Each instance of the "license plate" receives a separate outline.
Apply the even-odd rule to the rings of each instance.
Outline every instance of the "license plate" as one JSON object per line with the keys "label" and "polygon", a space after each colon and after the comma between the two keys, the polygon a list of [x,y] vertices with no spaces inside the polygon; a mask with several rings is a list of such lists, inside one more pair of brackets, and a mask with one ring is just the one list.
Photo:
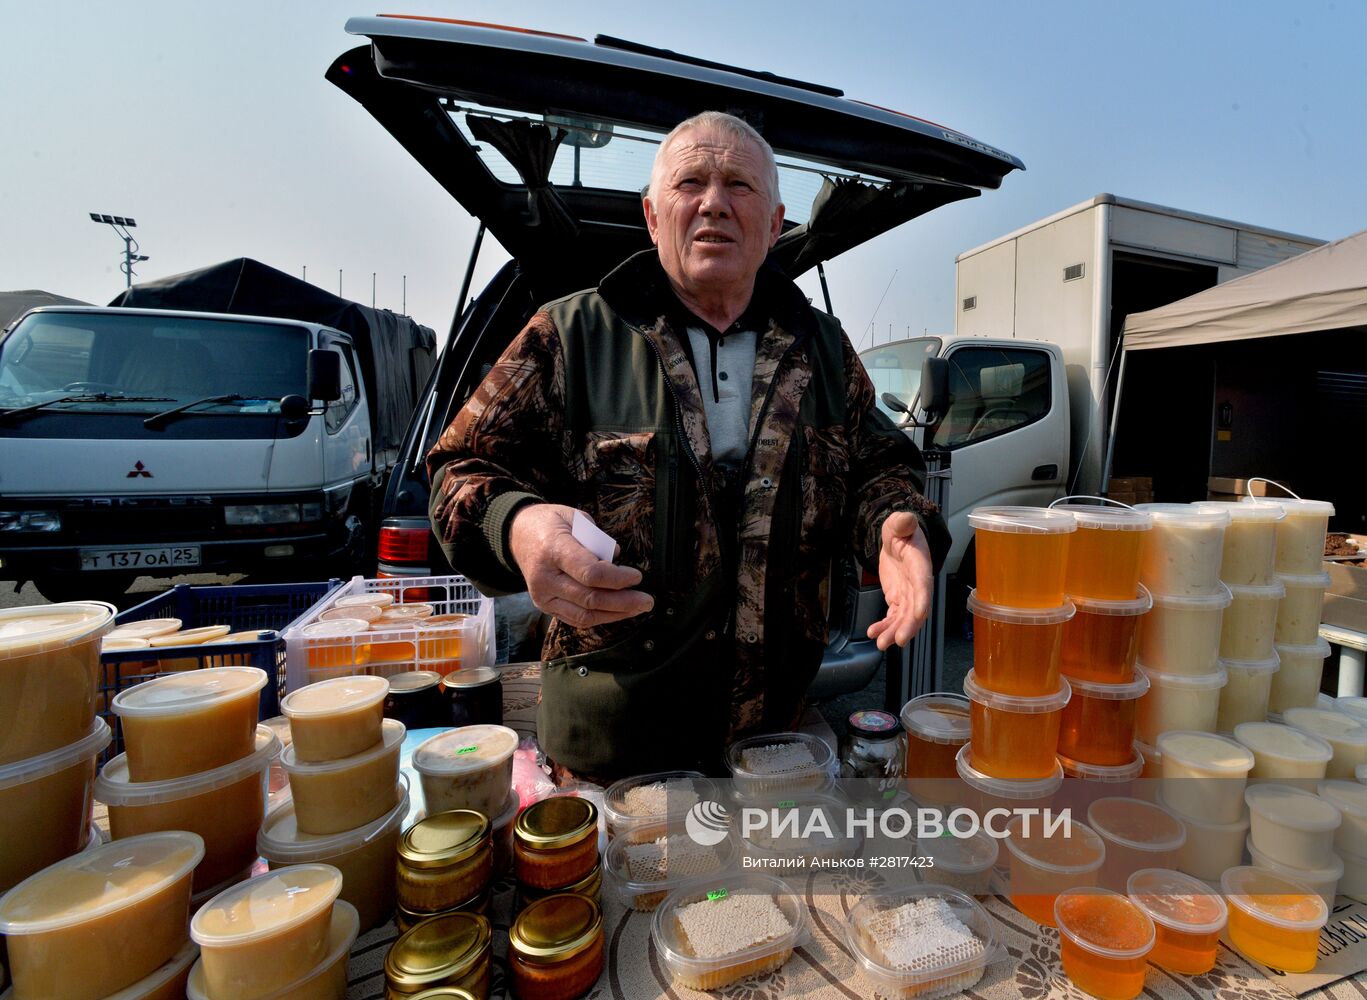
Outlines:
{"label": "license plate", "polygon": [[149,568],[187,567],[199,566],[201,562],[201,551],[198,545],[185,546],[84,549],[80,549],[81,570],[119,570]]}

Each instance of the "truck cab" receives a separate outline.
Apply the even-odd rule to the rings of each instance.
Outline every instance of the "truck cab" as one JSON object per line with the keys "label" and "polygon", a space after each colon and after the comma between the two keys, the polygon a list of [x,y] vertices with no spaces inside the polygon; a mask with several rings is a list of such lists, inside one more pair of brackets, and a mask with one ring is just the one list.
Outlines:
{"label": "truck cab", "polygon": [[29,311],[0,338],[0,433],[7,459],[0,471],[0,573],[13,580],[33,580],[48,599],[118,598],[136,575],[282,570],[299,558],[343,559],[366,551],[359,511],[364,493],[379,493],[367,389],[350,335],[323,325],[262,317],[152,309],[49,307]]}
{"label": "truck cab", "polygon": [[[1069,400],[1062,350],[1057,344],[1014,339],[947,335],[912,338],[872,347],[860,355],[880,398],[879,406],[906,429],[920,447],[938,449],[948,454],[951,476],[946,514],[953,540],[945,571],[964,584],[972,585],[972,532],[966,520],[972,508],[988,505],[1046,505],[1063,494],[1069,466]],[[941,411],[927,416],[919,405],[923,365],[927,358],[941,358],[947,365],[948,397]],[[881,398],[888,392],[920,417],[915,425]]]}

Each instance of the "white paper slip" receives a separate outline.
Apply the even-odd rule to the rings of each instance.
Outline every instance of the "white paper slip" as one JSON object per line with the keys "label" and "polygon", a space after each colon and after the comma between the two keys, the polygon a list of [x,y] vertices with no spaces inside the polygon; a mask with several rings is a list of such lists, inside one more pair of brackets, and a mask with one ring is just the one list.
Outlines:
{"label": "white paper slip", "polygon": [[589,517],[580,511],[575,510],[572,521],[572,536],[581,544],[601,560],[612,561],[616,545],[615,540],[596,526]]}

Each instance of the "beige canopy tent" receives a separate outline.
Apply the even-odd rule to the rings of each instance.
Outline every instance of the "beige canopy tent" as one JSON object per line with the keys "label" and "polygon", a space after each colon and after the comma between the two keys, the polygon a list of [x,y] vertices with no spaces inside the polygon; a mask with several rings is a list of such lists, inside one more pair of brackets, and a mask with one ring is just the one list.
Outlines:
{"label": "beige canopy tent", "polygon": [[1131,314],[1125,319],[1122,344],[1125,351],[1203,344],[1367,326],[1367,230],[1363,231],[1153,310]]}
{"label": "beige canopy tent", "polygon": [[[1363,231],[1155,309],[1131,314],[1125,318],[1121,343],[1122,352],[1116,389],[1116,413],[1124,388],[1127,360],[1131,352],[1163,348],[1186,347],[1367,327],[1367,230]],[[1102,487],[1109,483],[1119,420],[1111,420],[1103,466]]]}

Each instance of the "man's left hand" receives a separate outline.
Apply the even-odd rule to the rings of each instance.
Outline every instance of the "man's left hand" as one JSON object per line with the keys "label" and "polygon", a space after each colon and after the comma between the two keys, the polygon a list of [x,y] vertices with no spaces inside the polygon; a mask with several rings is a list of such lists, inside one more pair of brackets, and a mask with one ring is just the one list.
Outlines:
{"label": "man's left hand", "polygon": [[879,577],[888,608],[887,617],[869,626],[868,637],[876,640],[879,650],[887,650],[894,643],[904,647],[925,623],[930,610],[933,582],[933,560],[917,518],[909,512],[894,512],[885,519],[881,531],[881,548],[879,560]]}

